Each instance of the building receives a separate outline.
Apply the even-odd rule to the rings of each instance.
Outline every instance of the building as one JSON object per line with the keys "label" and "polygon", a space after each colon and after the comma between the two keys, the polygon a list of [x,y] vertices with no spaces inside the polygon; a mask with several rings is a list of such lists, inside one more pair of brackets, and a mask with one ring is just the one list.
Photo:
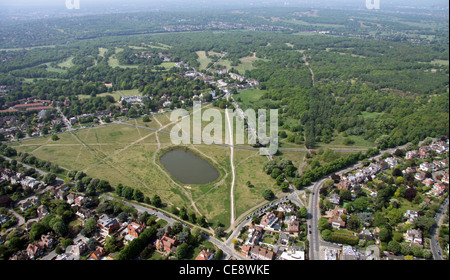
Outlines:
{"label": "building", "polygon": [[208,250],[202,250],[199,254],[195,259],[196,260],[212,260],[214,257],[214,253],[213,253]]}
{"label": "building", "polygon": [[304,250],[303,250],[297,246],[292,247],[294,248],[290,248],[282,253],[279,258],[281,260],[305,260],[305,254]]}
{"label": "building", "polygon": [[156,241],[155,245],[157,249],[166,253],[167,254],[172,253],[176,253],[176,249],[178,245],[178,240],[177,242],[176,238],[168,236],[167,234],[164,234],[164,236]]}
{"label": "building", "polygon": [[111,218],[104,214],[98,220],[98,222],[97,222],[100,228],[100,234],[105,237],[110,236],[111,232],[112,233],[120,227],[119,223],[116,218]]}
{"label": "building", "polygon": [[271,212],[267,214],[261,219],[260,225],[264,228],[272,228],[273,226],[278,220],[277,216],[272,212]]}
{"label": "building", "polygon": [[418,212],[413,210],[407,210],[403,217],[405,218],[408,223],[413,223],[413,222],[418,216]]}
{"label": "building", "polygon": [[342,220],[341,216],[347,214],[346,210],[343,208],[338,207],[336,206],[334,210],[331,211],[331,215],[328,221],[333,227],[338,228],[345,227],[346,223]]}
{"label": "building", "polygon": [[406,241],[413,243],[422,244],[422,234],[420,230],[418,229],[408,229],[404,237]]}
{"label": "building", "polygon": [[273,260],[275,256],[275,254],[274,252],[258,246],[253,246],[253,248],[251,250],[251,255],[252,259],[259,260]]}

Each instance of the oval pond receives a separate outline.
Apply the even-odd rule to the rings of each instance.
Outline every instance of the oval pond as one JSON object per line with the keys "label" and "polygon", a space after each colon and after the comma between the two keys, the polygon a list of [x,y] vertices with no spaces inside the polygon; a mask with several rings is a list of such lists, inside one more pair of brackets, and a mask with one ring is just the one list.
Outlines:
{"label": "oval pond", "polygon": [[213,182],[219,178],[220,174],[217,169],[213,166],[207,161],[197,156],[188,150],[183,150],[177,149],[168,152],[160,157],[160,161],[169,172],[173,176],[179,181],[184,184],[205,184]]}

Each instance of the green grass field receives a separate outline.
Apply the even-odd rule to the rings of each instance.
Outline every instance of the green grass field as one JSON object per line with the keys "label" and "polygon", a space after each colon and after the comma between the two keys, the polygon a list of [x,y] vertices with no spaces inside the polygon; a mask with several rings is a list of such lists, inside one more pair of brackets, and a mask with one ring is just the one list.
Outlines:
{"label": "green grass field", "polygon": [[[151,197],[155,194],[159,195],[168,206],[174,205],[178,207],[185,206],[190,212],[194,212],[198,215],[205,215],[209,222],[215,223],[219,222],[228,227],[230,223],[231,205],[230,201],[231,175],[230,148],[225,146],[201,144],[197,145],[186,145],[189,149],[211,162],[223,175],[215,182],[203,185],[182,185],[173,180],[159,162],[160,152],[164,149],[173,146],[169,135],[151,130],[117,123],[106,125],[98,126],[59,134],[60,141],[52,141],[48,136],[24,140],[11,144],[17,151],[30,153],[41,159],[49,160],[56,163],[66,170],[78,170],[83,171],[91,177],[107,180],[115,187],[118,183],[142,190],[146,196]],[[249,150],[235,149],[233,161],[236,167],[235,202],[235,217],[263,201],[262,194],[265,189],[272,189],[275,193],[279,191],[274,180],[263,172],[263,164],[267,161],[266,157],[259,156],[259,150]],[[127,123],[170,132],[176,123],[171,122],[169,113],[154,115],[149,122],[144,123],[141,118],[130,120]],[[249,188],[244,184],[249,180],[253,183],[254,188]],[[206,126],[209,122],[202,122],[202,127]]]}

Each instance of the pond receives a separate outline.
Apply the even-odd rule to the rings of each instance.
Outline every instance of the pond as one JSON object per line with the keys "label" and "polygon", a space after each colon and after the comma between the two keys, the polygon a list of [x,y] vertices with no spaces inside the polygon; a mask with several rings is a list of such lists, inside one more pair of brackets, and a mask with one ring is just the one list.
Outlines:
{"label": "pond", "polygon": [[174,177],[183,184],[205,184],[213,182],[219,178],[220,174],[218,170],[207,161],[199,157],[191,152],[187,150],[176,149],[168,152],[160,157],[160,161],[169,172]]}

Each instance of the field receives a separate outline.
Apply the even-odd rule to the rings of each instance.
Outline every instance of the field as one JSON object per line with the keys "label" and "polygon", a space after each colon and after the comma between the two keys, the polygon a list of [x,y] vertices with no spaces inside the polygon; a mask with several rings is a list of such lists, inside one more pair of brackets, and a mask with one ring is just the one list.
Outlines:
{"label": "field", "polygon": [[[53,141],[48,137],[41,137],[14,142],[13,147],[19,152],[26,152],[34,155],[38,158],[53,161],[66,170],[77,170],[84,171],[89,177],[104,179],[110,182],[113,187],[120,183],[143,191],[145,195],[151,197],[155,194],[159,195],[168,208],[172,205],[179,207],[184,206],[191,212],[205,216],[209,222],[215,224],[220,221],[227,228],[230,224],[231,205],[230,201],[231,179],[230,148],[226,146],[201,144],[197,145],[190,144],[186,146],[194,152],[206,159],[220,171],[221,175],[217,181],[209,184],[201,185],[182,185],[174,180],[162,166],[159,162],[159,156],[163,153],[163,149],[174,146],[168,134],[155,132],[151,129],[159,129],[169,132],[178,122],[171,122],[169,113],[154,115],[149,122],[143,122],[141,118],[129,120],[125,123],[116,123],[61,133],[58,141]],[[263,202],[262,193],[265,189],[270,189],[277,193],[280,189],[275,185],[275,181],[263,172],[262,167],[268,158],[259,156],[259,150],[253,150],[235,149],[233,161],[236,168],[236,182],[234,190],[235,206],[234,212],[237,217],[252,207]],[[252,181],[253,188],[247,187],[246,181]],[[202,127],[209,123],[204,121]]]}

